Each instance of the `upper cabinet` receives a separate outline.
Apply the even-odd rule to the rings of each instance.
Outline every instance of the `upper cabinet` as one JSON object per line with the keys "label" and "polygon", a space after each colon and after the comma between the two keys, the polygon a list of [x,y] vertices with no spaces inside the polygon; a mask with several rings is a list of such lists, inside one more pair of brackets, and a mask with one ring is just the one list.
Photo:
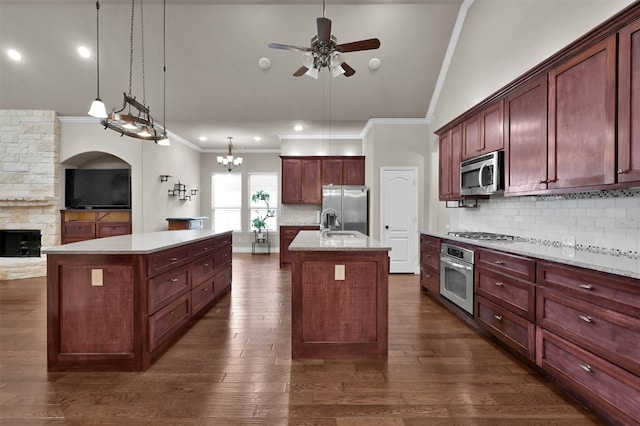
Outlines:
{"label": "upper cabinet", "polygon": [[319,156],[301,157],[286,157],[282,156],[282,204],[322,204],[322,185],[364,185],[364,156],[342,157],[323,157]]}
{"label": "upper cabinet", "polygon": [[640,181],[640,19],[622,29],[619,33],[618,94],[618,157],[617,176],[618,182],[629,182]]}
{"label": "upper cabinet", "polygon": [[472,158],[480,155],[498,150],[503,149],[504,145],[503,132],[503,100],[500,100],[481,111],[472,117],[464,121],[462,125],[463,131],[463,143],[462,160]]}
{"label": "upper cabinet", "polygon": [[543,75],[531,83],[526,85],[508,96],[504,102],[505,125],[505,195],[533,191],[546,188],[547,174],[547,76]]}
{"label": "upper cabinet", "polygon": [[613,35],[570,59],[549,72],[548,137],[548,188],[553,189],[598,186],[615,183],[615,164],[616,140],[615,129],[616,107],[616,36]]}
{"label": "upper cabinet", "polygon": [[458,125],[440,134],[439,145],[439,197],[440,201],[457,200],[461,198],[460,189],[460,168],[462,144],[462,125]]}

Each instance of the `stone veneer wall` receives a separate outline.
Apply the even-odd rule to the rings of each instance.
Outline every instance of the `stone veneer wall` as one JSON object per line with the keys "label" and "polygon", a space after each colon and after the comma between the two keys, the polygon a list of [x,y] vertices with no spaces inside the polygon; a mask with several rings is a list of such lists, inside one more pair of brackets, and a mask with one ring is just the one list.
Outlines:
{"label": "stone veneer wall", "polygon": [[481,201],[478,208],[456,208],[458,215],[452,214],[450,227],[452,231],[464,230],[493,232],[514,235],[548,245],[563,245],[563,237],[574,237],[576,247],[580,249],[634,258],[638,258],[640,251],[640,188],[622,189],[570,194],[512,197],[492,196],[490,200]]}
{"label": "stone veneer wall", "polygon": [[[58,245],[60,240],[59,162],[60,124],[55,111],[31,110],[0,110],[0,229],[41,229],[43,246]],[[46,276],[46,254],[38,258],[20,258],[4,257],[0,258],[0,280],[16,279]]]}

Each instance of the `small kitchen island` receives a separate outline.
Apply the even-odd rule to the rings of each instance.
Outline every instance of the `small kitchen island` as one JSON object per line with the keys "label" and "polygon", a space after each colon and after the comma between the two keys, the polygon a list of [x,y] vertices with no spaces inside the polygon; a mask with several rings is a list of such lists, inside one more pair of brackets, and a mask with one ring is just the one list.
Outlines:
{"label": "small kitchen island", "polygon": [[376,240],[356,231],[300,231],[289,247],[292,257],[292,358],[355,359],[386,358],[388,353],[388,274],[389,262],[388,251],[392,248],[384,246]]}
{"label": "small kitchen island", "polygon": [[42,249],[47,255],[47,356],[49,371],[144,371],[226,292],[231,289],[231,232],[216,233],[210,230],[182,230],[134,234],[91,240]]}

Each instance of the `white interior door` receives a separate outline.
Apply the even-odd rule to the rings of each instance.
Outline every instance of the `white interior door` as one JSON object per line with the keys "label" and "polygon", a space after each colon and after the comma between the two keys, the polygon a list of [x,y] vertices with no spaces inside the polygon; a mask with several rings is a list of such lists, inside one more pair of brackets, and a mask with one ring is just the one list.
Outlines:
{"label": "white interior door", "polygon": [[418,269],[418,216],[417,203],[418,199],[417,180],[417,168],[381,168],[381,192],[380,196],[381,204],[381,239],[384,244],[391,246],[390,259],[390,273],[416,273]]}

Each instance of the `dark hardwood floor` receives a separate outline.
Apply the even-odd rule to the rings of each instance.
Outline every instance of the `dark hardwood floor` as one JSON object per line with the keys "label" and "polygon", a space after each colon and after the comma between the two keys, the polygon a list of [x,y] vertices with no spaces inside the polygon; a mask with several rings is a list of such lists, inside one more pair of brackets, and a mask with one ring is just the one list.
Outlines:
{"label": "dark hardwood floor", "polygon": [[0,425],[374,425],[600,425],[599,420],[554,389],[536,373],[475,332],[419,291],[418,275],[390,275],[389,358],[383,361],[292,361],[290,357],[290,270],[279,270],[278,255],[233,254],[233,291],[222,299],[145,373],[46,373],[46,283],[44,278],[0,282]]}

